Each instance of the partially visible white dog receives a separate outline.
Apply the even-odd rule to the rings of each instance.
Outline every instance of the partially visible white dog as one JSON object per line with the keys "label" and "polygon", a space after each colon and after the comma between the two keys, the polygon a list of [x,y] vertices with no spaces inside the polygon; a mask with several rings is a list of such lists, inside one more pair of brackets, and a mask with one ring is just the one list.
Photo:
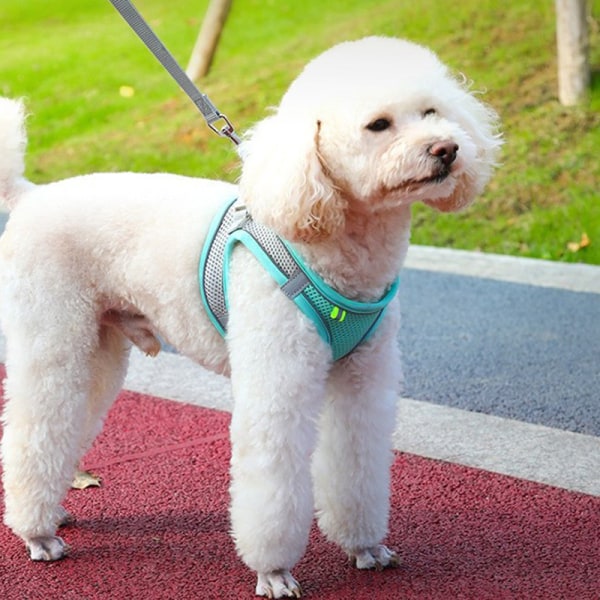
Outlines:
{"label": "partially visible white dog", "polygon": [[67,515],[61,505],[79,460],[99,432],[106,413],[123,383],[132,341],[151,355],[159,350],[158,335],[198,363],[231,376],[235,403],[231,426],[231,523],[238,554],[258,575],[257,594],[271,597],[300,596],[300,587],[290,572],[305,550],[315,510],[321,530],[354,560],[358,568],[381,568],[398,563],[397,555],[381,543],[387,532],[392,434],[401,375],[397,338],[399,323],[398,301],[394,298],[375,334],[338,362],[314,325],[281,291],[272,277],[242,245],[231,256],[228,333],[225,342],[206,315],[198,288],[198,261],[211,220],[225,201],[237,195],[253,218],[286,239],[310,267],[343,296],[356,301],[378,301],[398,276],[408,248],[411,204],[419,200],[445,212],[465,207],[481,192],[494,167],[500,143],[496,114],[479,101],[428,49],[398,39],[373,37],[338,45],[311,62],[291,86],[276,111],[250,131],[242,147],[243,166],[239,189],[226,183],[165,174],[91,174],[40,186],[24,180],[24,110],[20,102],[0,99],[0,198],[12,214],[0,242],[1,318],[7,341],[7,372],[2,449],[7,525],[25,541],[32,560],[60,560],[69,549],[55,531]]}

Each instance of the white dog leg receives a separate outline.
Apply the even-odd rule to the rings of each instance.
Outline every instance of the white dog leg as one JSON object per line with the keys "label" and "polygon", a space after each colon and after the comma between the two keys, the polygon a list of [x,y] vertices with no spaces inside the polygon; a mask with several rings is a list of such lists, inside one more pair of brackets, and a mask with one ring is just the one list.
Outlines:
{"label": "white dog leg", "polygon": [[[131,344],[126,335],[114,327],[102,325],[99,331],[99,349],[92,355],[91,364],[91,370],[92,374],[85,421],[81,437],[81,447],[79,451],[79,458],[83,457],[90,448],[102,428],[107,412],[121,389],[126,375]],[[81,489],[90,485],[100,485],[101,478],[84,470],[78,465],[73,477],[71,487]],[[66,522],[59,522],[59,526],[70,523],[76,519],[69,514]]]}
{"label": "white dog leg", "polygon": [[267,363],[257,364],[243,374],[233,375],[235,402],[231,426],[232,453],[231,466],[231,518],[233,535],[239,555],[258,575],[257,594],[275,598],[300,596],[300,586],[290,574],[291,569],[304,553],[314,512],[310,466],[310,457],[316,442],[316,419],[323,395],[323,382],[310,370],[304,371],[306,379],[283,364],[291,355],[287,353],[279,358],[272,356]]}
{"label": "white dog leg", "polygon": [[[257,594],[274,598],[297,597],[301,594],[300,586],[289,572],[305,551],[314,513],[310,461],[316,442],[318,414],[323,402],[326,376],[330,364],[329,350],[299,313],[296,307],[280,293],[270,291],[274,283],[261,271],[252,275],[253,294],[242,295],[236,287],[230,296],[232,305],[228,336],[231,362],[234,405],[231,427],[232,452],[231,465],[231,515],[232,531],[238,553],[247,565],[258,574]],[[261,296],[261,277],[270,293]]]}
{"label": "white dog leg", "polygon": [[63,557],[68,549],[61,539],[55,536],[56,529],[66,513],[60,504],[70,484],[77,462],[80,443],[80,433],[85,421],[86,390],[70,388],[67,401],[64,388],[58,382],[59,373],[69,379],[68,369],[55,369],[52,383],[46,378],[51,370],[50,365],[43,365],[45,375],[40,379],[39,363],[33,368],[9,364],[6,390],[8,399],[4,412],[5,429],[2,442],[3,478],[5,493],[5,522],[26,544],[33,560],[55,560]]}
{"label": "white dog leg", "polygon": [[112,327],[101,327],[99,333],[99,347],[93,354],[91,358],[91,371],[92,375],[85,424],[80,452],[81,457],[89,449],[102,428],[106,414],[122,387],[127,370],[131,344],[121,332]]}
{"label": "white dog leg", "polygon": [[[91,434],[98,431],[98,422],[108,406],[107,396],[113,396],[119,385],[109,381],[115,363],[127,361],[122,335],[112,333],[112,352],[98,339],[98,328],[93,311],[55,315],[48,311],[38,314],[29,313],[4,321],[7,337],[7,361],[6,404],[4,410],[5,429],[2,442],[3,478],[5,493],[5,523],[26,543],[32,560],[58,560],[67,553],[68,547],[56,534],[56,529],[66,515],[60,504],[68,489],[83,449],[90,443]],[[116,334],[122,338],[117,352],[114,340]],[[67,319],[69,324],[61,323],[61,319]],[[116,372],[125,372],[122,366]],[[53,306],[65,306],[57,302]]]}
{"label": "white dog leg", "polygon": [[330,396],[321,420],[319,444],[313,459],[313,472],[316,504],[319,526],[328,538],[338,544],[351,558],[358,568],[382,568],[398,564],[398,556],[380,543],[388,532],[390,471],[392,458],[391,439],[395,424],[396,404],[399,376],[399,364],[396,359],[398,354],[392,342],[364,346],[347,360],[335,365],[330,382]]}

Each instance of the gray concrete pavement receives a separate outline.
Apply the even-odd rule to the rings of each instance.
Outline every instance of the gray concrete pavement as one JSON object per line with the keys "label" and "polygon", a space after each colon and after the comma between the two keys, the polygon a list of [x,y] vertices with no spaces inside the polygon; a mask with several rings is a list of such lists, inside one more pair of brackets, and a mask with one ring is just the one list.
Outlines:
{"label": "gray concrete pavement", "polygon": [[592,435],[600,436],[600,294],[581,292],[446,273],[406,269],[402,280],[401,293],[404,320],[401,339],[406,375],[406,394],[412,398]]}

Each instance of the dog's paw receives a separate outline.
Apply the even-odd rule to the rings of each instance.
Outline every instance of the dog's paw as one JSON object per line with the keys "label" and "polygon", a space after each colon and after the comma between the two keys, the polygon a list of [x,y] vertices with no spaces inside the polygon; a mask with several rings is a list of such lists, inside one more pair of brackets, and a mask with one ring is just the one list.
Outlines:
{"label": "dog's paw", "polygon": [[256,596],[265,596],[268,598],[282,598],[286,597],[297,598],[301,598],[302,591],[299,583],[294,578],[288,570],[279,570],[267,573],[258,573],[258,580],[256,588]]}
{"label": "dog's paw", "polygon": [[399,565],[401,561],[397,553],[389,549],[384,545],[377,545],[377,546],[365,549],[351,554],[350,558],[358,569],[371,569],[382,570],[387,567],[395,567]]}
{"label": "dog's paw", "polygon": [[42,536],[30,539],[27,543],[27,548],[31,560],[36,561],[52,561],[61,559],[67,556],[70,548],[60,537],[54,536]]}

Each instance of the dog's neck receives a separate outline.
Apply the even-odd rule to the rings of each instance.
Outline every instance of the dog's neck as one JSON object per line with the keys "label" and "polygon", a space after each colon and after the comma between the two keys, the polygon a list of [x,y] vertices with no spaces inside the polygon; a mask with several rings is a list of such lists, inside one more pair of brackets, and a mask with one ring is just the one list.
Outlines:
{"label": "dog's neck", "polygon": [[354,204],[349,202],[347,210],[344,230],[321,240],[298,244],[298,248],[314,269],[330,285],[346,297],[363,301],[375,301],[383,295],[397,276],[403,264],[409,244],[410,230],[410,206],[406,205],[377,211],[367,211],[353,208]]}

